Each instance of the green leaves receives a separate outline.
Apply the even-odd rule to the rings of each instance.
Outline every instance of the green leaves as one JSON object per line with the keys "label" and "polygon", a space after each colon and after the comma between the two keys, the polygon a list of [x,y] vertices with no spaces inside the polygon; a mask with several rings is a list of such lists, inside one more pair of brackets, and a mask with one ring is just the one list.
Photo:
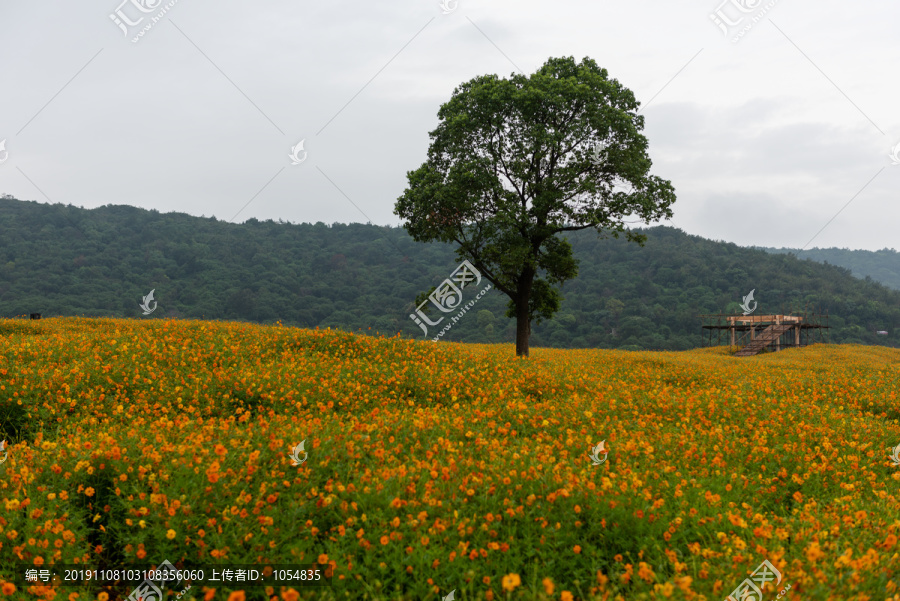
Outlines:
{"label": "green leaves", "polygon": [[[460,259],[469,259],[497,289],[510,297],[508,315],[518,318],[517,355],[527,354],[531,319],[549,319],[559,308],[562,297],[553,287],[577,276],[578,270],[570,245],[557,234],[589,228],[627,234],[627,239],[643,244],[644,238],[626,231],[625,218],[636,216],[646,222],[671,217],[675,194],[670,182],[648,174],[651,164],[647,151],[648,141],[640,132],[644,126],[634,95],[588,57],[576,64],[573,58],[551,58],[532,76],[514,74],[507,80],[494,75],[479,76],[459,86],[438,113],[441,122],[432,133],[427,162],[407,175],[409,185],[395,205],[395,213],[407,222],[403,225],[414,239],[421,242],[456,242]],[[596,157],[592,154],[601,144],[605,149]]]}

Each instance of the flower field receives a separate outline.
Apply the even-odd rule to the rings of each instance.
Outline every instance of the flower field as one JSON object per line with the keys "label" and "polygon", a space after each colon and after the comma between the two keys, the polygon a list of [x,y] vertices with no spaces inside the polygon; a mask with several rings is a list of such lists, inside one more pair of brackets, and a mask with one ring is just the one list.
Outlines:
{"label": "flower field", "polygon": [[[16,571],[59,564],[121,568],[138,564],[224,566],[269,563],[304,565],[331,576],[329,586],[251,588],[235,583],[172,591],[173,600],[358,599],[459,600],[724,600],[766,559],[781,575],[764,586],[762,600],[900,600],[900,469],[889,457],[900,440],[900,351],[879,347],[820,345],[737,360],[723,348],[674,353],[533,349],[529,360],[515,359],[512,345],[459,345],[224,322],[64,318],[35,321],[0,320],[0,437],[7,440],[0,476],[0,599],[124,600],[133,588],[105,582],[79,588],[16,583]],[[291,452],[302,440],[307,454],[301,465],[292,465]],[[606,453],[598,466],[588,454],[603,440]]]}

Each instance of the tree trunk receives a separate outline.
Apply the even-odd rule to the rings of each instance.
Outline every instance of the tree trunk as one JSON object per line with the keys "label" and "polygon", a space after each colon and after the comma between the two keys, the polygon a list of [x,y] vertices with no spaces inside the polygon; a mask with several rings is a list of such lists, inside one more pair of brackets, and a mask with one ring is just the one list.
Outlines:
{"label": "tree trunk", "polygon": [[516,355],[525,357],[529,356],[530,320],[528,313],[528,298],[520,298],[516,304]]}
{"label": "tree trunk", "polygon": [[516,353],[517,357],[529,357],[529,341],[531,332],[529,308],[530,300],[534,278],[536,274],[536,270],[530,266],[526,266],[518,278],[517,285],[515,306],[516,310]]}

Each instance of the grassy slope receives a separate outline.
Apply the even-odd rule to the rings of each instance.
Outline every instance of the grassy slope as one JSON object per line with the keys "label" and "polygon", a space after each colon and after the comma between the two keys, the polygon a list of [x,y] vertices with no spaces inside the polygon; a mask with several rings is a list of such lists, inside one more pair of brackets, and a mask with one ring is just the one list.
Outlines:
{"label": "grassy slope", "polygon": [[[0,466],[0,578],[10,579],[12,562],[92,563],[112,567],[169,560],[212,564],[311,563],[333,566],[332,589],[300,592],[303,599],[439,599],[453,589],[459,599],[507,599],[544,599],[722,599],[765,558],[779,568],[792,599],[897,599],[899,506],[895,498],[900,472],[886,457],[900,441],[900,351],[876,347],[822,345],[745,359],[732,358],[723,348],[673,353],[534,349],[529,361],[514,360],[512,346],[437,344],[221,322],[69,319],[0,322],[0,436],[9,439],[8,460]],[[610,452],[605,464],[593,466],[587,452],[603,439]],[[310,458],[300,467],[291,466],[288,454],[303,439]],[[228,600],[231,587],[219,587],[211,598]],[[202,587],[193,587],[184,598],[205,598]],[[111,600],[131,591],[107,587]],[[262,589],[247,589],[247,599],[262,598]]]}

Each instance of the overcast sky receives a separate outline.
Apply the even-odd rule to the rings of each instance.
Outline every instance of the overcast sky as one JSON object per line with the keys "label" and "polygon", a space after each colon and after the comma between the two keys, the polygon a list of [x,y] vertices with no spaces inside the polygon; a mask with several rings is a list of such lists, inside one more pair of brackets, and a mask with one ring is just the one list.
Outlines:
{"label": "overcast sky", "polygon": [[[654,174],[672,181],[678,198],[670,224],[692,234],[744,245],[900,249],[900,168],[889,155],[900,142],[899,2],[872,0],[858,6],[832,0],[571,1],[493,0],[427,0],[298,2],[294,0],[166,0],[92,0],[79,2],[0,0],[0,145],[0,192],[23,199],[93,208],[113,203],[243,222],[250,217],[298,222],[400,224],[392,208],[407,184],[406,173],[423,164],[439,107],[459,84],[481,74],[533,73],[551,56],[592,57],[641,101]],[[300,141],[298,165],[289,156]]]}

